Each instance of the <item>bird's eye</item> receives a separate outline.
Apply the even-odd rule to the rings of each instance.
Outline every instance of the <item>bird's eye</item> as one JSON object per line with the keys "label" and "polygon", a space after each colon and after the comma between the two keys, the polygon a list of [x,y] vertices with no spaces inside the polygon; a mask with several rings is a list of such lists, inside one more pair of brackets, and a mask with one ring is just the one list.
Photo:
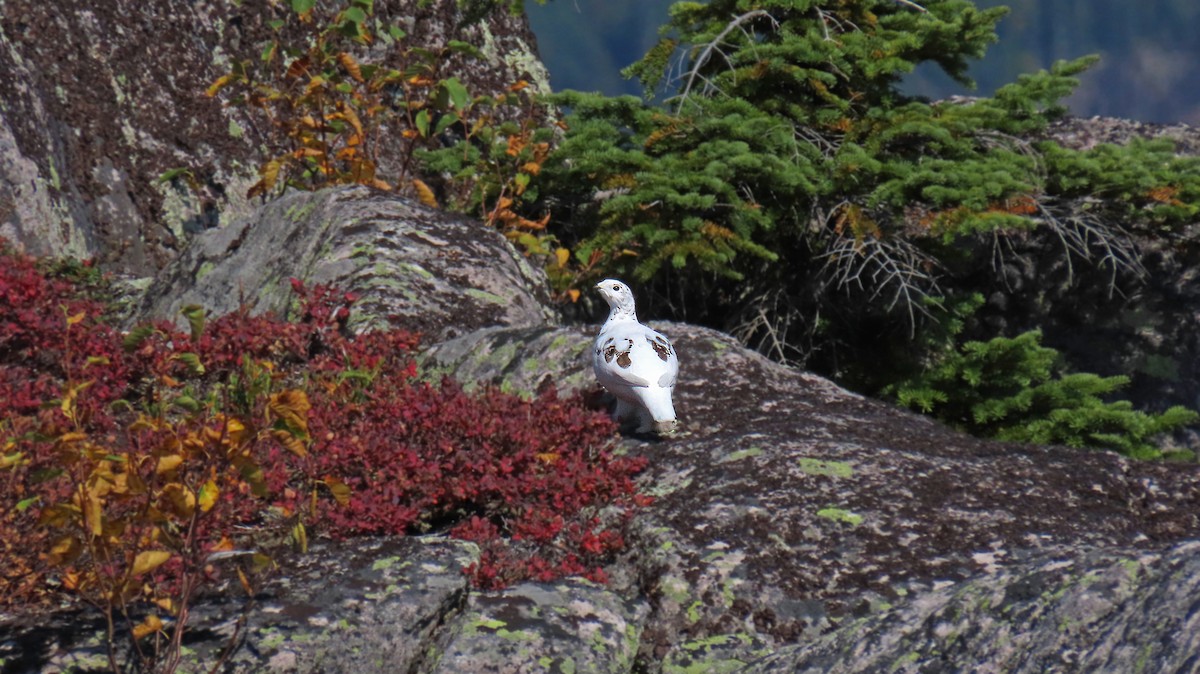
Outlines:
{"label": "bird's eye", "polygon": [[615,283],[612,287],[612,288],[614,291],[618,291],[620,290],[620,286],[616,284]]}

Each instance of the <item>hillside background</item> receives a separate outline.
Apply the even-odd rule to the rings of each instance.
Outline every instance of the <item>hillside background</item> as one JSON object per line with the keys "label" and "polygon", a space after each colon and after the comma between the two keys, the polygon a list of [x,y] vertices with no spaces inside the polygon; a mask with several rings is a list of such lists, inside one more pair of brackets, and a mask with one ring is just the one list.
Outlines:
{"label": "hillside background", "polygon": [[[980,95],[991,95],[995,89],[1024,73],[1050,66],[1055,60],[1095,53],[1103,60],[1082,78],[1081,86],[1068,101],[1074,114],[1124,117],[1150,122],[1200,124],[1200,9],[1194,0],[976,0],[978,7],[1006,5],[1013,11],[999,25],[999,41],[972,70]],[[640,57],[657,39],[657,29],[667,19],[667,9],[674,0],[552,0],[544,5],[527,1],[527,11],[555,89],[575,89],[613,94],[640,93],[637,83],[623,79],[619,71]],[[912,74],[907,85],[909,91],[934,98],[970,93],[930,67]]]}

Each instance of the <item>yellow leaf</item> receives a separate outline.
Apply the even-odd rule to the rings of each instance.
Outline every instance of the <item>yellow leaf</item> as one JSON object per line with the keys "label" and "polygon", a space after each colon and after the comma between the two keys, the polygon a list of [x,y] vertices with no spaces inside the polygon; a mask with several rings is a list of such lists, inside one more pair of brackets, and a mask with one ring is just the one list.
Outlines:
{"label": "yellow leaf", "polygon": [[210,480],[202,486],[199,496],[199,504],[202,512],[208,512],[214,507],[219,493],[219,488],[214,480]]}
{"label": "yellow leaf", "polygon": [[268,405],[269,412],[285,421],[290,429],[306,435],[308,427],[307,422],[307,415],[311,407],[305,392],[297,389],[290,389],[271,395]]}
{"label": "yellow leaf", "polygon": [[84,513],[87,530],[94,536],[100,536],[103,531],[103,505],[99,497],[96,493],[88,491],[84,488]]}
{"label": "yellow leaf", "polygon": [[292,530],[292,537],[300,549],[301,552],[306,553],[307,551],[307,535],[306,530],[302,522],[297,522]]}
{"label": "yellow leaf", "polygon": [[227,74],[220,77],[206,90],[205,95],[208,97],[214,97],[219,91],[219,90],[227,85],[235,79],[234,75],[230,74]]}
{"label": "yellow leaf", "polygon": [[570,258],[570,251],[566,248],[560,247],[556,249],[555,254],[558,267],[565,267]]}
{"label": "yellow leaf", "polygon": [[172,599],[168,597],[161,597],[153,601],[153,603],[169,613],[176,614],[175,605]]}
{"label": "yellow leaf", "polygon": [[155,474],[161,475],[176,470],[182,464],[184,460],[183,456],[176,454],[163,456],[158,459]]}
{"label": "yellow leaf", "polygon": [[66,320],[68,325],[74,325],[80,323],[85,317],[85,312],[80,312],[72,316],[69,316]]}
{"label": "yellow leaf", "polygon": [[51,548],[48,561],[53,565],[56,565],[71,561],[77,557],[80,551],[79,541],[74,536],[65,536],[57,541]]}
{"label": "yellow leaf", "polygon": [[191,517],[194,511],[196,503],[194,494],[188,489],[179,483],[172,483],[163,487],[162,491],[162,495],[167,501],[167,503],[176,514],[184,518]]}
{"label": "yellow leaf", "polygon": [[246,433],[246,426],[236,418],[231,418],[226,421],[225,428],[230,442],[234,445],[240,445]]}
{"label": "yellow leaf", "polygon": [[135,577],[143,575],[152,571],[166,562],[171,558],[171,552],[164,550],[149,550],[139,553],[136,557],[133,564],[132,573]]}
{"label": "yellow leaf", "polygon": [[318,75],[311,78],[306,88],[306,95],[311,94],[316,90],[323,88],[327,81],[324,77]]}
{"label": "yellow leaf", "polygon": [[297,456],[302,458],[307,456],[307,446],[303,438],[297,436],[288,431],[278,429],[271,432],[277,441],[289,451]]}
{"label": "yellow leaf", "polygon": [[348,504],[351,496],[351,488],[339,479],[331,476],[324,477],[324,482],[329,488],[338,504],[344,506]]}
{"label": "yellow leaf", "polygon": [[436,197],[430,187],[425,183],[418,179],[413,179],[411,182],[417,194],[418,200],[423,204],[432,208],[438,208],[439,206]]}
{"label": "yellow leaf", "polygon": [[133,628],[133,635],[135,639],[141,639],[151,634],[159,632],[163,629],[163,623],[156,615],[151,614],[141,623]]}
{"label": "yellow leaf", "polygon": [[345,120],[351,124],[360,140],[363,135],[363,127],[361,122],[353,107],[346,105],[344,103],[339,106],[341,114]]}

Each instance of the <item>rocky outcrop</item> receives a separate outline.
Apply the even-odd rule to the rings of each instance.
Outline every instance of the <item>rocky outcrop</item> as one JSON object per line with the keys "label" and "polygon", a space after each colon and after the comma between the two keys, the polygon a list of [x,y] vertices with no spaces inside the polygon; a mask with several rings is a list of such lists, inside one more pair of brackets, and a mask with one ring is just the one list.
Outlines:
{"label": "rocky outcrop", "polygon": [[[659,442],[626,437],[623,450],[650,459],[639,484],[655,501],[641,510],[627,534],[628,552],[609,568],[607,587],[574,580],[554,584],[524,583],[494,594],[467,590],[461,569],[477,555],[471,545],[435,538],[329,544],[283,566],[284,576],[260,592],[247,617],[230,671],[597,672],[776,671],[962,670],[965,662],[1025,672],[1040,664],[1068,672],[1143,662],[1147,671],[1187,670],[1182,654],[1196,634],[1185,599],[1200,579],[1189,560],[1200,532],[1200,469],[1190,464],[1139,463],[1105,452],[997,443],[964,436],[923,417],[855,395],[819,377],[773,363],[714,330],[678,323],[652,323],[675,341],[683,365],[676,396],[683,431]],[[423,329],[429,337],[421,359],[424,372],[525,393],[552,379],[561,389],[595,390],[588,359],[595,326],[558,326],[545,305],[544,283],[496,232],[360,187],[285,197],[238,224],[202,234],[149,291],[140,311],[162,315],[187,302],[206,303],[220,311],[243,296],[258,309],[286,309],[289,277],[337,284],[362,296],[361,312]],[[35,625],[0,621],[0,654],[5,672],[56,671],[72,657],[81,668],[97,663],[99,624],[74,614]],[[242,614],[241,602],[215,597],[200,604],[191,648],[210,664]]]}
{"label": "rocky outcrop", "polygon": [[[273,141],[269,123],[205,96],[206,88],[237,61],[257,62],[265,44],[277,36],[269,22],[291,14],[290,4],[215,0],[193,2],[106,0],[84,3],[44,3],[31,0],[0,0],[0,235],[35,253],[98,258],[107,268],[148,276],[175,256],[195,233],[234,221],[254,209],[244,196]],[[452,64],[443,76],[457,75],[472,92],[499,92],[521,78],[542,85],[546,77],[524,18],[494,6],[481,22],[466,22],[462,3],[451,0],[377,0],[374,13],[385,24],[397,23],[426,47],[438,47],[455,38],[480,47],[484,60]],[[198,188],[189,188],[182,179],[164,181],[159,178],[172,169],[189,169]]]}
{"label": "rocky outcrop", "polygon": [[427,341],[436,341],[492,325],[549,326],[555,314],[549,307],[546,280],[498,233],[473,220],[453,216],[364,187],[345,187],[313,193],[294,193],[268,204],[249,217],[197,237],[184,254],[161,273],[144,294],[141,304],[133,313],[140,317],[178,317],[180,308],[195,303],[219,316],[244,306],[255,312],[270,311],[284,316],[295,299],[288,279],[296,278],[308,285],[325,284],[357,293],[355,330],[379,327],[391,321],[422,333]]}
{"label": "rocky outcrop", "polygon": [[[1200,533],[1200,473],[1192,466],[1134,463],[1110,453],[996,443],[965,437],[927,419],[854,395],[820,378],[781,366],[743,349],[725,334],[682,324],[656,324],[677,346],[684,373],[676,390],[683,436],[630,449],[651,459],[641,484],[657,499],[635,523],[636,548],[619,579],[649,596],[652,608],[642,645],[643,661],[668,670],[705,661],[707,668],[747,662],[779,645],[810,638],[884,607],[1005,568],[1026,574],[1040,553],[1070,554],[1074,550],[1151,550]],[[426,362],[468,379],[507,382],[513,390],[527,390],[549,371],[565,382],[585,381],[592,329],[551,330],[491,329],[433,347]],[[1042,629],[1041,623],[1021,622],[1015,630]]]}
{"label": "rocky outcrop", "polygon": [[883,670],[902,674],[931,671],[1030,674],[1045,672],[1195,672],[1200,638],[1195,609],[1200,567],[1198,543],[1187,543],[1162,553],[1099,551],[1062,554],[987,573],[968,582],[946,585],[870,617],[859,618],[810,643],[786,647],[739,671],[745,674],[846,674]]}

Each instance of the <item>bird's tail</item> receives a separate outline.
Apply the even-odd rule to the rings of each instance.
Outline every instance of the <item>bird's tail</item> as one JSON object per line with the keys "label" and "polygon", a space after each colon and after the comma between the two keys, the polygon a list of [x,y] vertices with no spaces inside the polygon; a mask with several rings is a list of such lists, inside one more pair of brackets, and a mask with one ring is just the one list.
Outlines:
{"label": "bird's tail", "polygon": [[640,390],[641,397],[653,421],[657,424],[675,421],[676,415],[672,400],[672,390],[668,388],[651,387]]}

